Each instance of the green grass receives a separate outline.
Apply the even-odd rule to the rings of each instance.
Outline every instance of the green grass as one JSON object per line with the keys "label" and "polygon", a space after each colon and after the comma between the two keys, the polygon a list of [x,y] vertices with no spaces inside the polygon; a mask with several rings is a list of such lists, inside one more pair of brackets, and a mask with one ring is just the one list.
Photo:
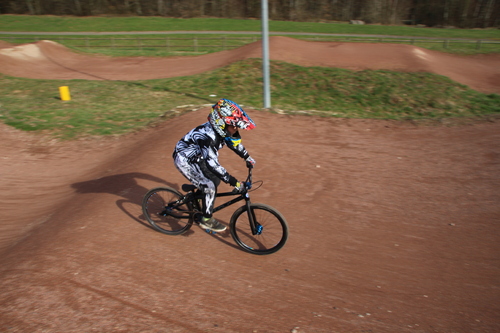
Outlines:
{"label": "green grass", "polygon": [[[35,31],[56,32],[104,32],[151,31],[261,31],[261,20],[246,19],[200,18],[185,19],[160,17],[83,17],[49,16],[9,15],[0,15],[0,26],[2,31],[19,32]],[[383,35],[425,37],[487,39],[493,39],[500,40],[500,29],[455,29],[421,28],[410,26],[356,25],[352,25],[345,22],[331,22],[325,23],[313,22],[269,21],[269,28],[270,32],[295,32],[318,33]]]}
{"label": "green grass", "polygon": [[[63,81],[59,80],[33,80],[0,76],[0,119],[6,124],[25,131],[42,131],[63,139],[70,139],[83,136],[122,134],[144,126],[156,120],[167,111],[181,104],[201,104],[199,99],[187,97],[181,101],[178,94],[165,91],[155,91],[141,84],[130,82],[96,81],[78,80]],[[69,85],[71,96],[71,101],[60,101],[58,86]]]}
{"label": "green grass", "polygon": [[[343,69],[316,67],[303,67],[282,62],[273,61],[271,66],[272,98],[272,107],[288,111],[314,110],[323,115],[354,118],[402,119],[420,119],[454,117],[470,117],[500,112],[500,96],[495,94],[487,95],[476,92],[443,76],[426,73],[404,73],[388,71],[365,71],[357,72]],[[158,90],[176,90],[188,92],[196,96],[207,96],[211,94],[233,98],[243,104],[258,107],[262,104],[261,61],[256,58],[232,64],[222,69],[199,75],[174,79],[154,80],[150,83]]]}
{"label": "green grass", "polygon": [[[0,76],[0,118],[4,123],[25,131],[41,131],[62,139],[71,139],[84,136],[123,134],[176,114],[169,111],[177,106],[189,104],[197,105],[210,104],[220,97],[230,98],[247,107],[261,108],[262,102],[261,59],[249,59],[206,73],[187,77],[133,82],[69,80],[34,80]],[[272,80],[272,107],[291,113],[302,111],[325,116],[356,118],[395,119],[437,119],[455,117],[481,117],[500,113],[500,96],[496,94],[481,94],[442,76],[424,73],[403,73],[387,71],[365,71],[357,72],[340,69],[315,67],[309,68],[273,61],[271,66]],[[66,102],[59,100],[58,86],[69,85],[72,99]]]}

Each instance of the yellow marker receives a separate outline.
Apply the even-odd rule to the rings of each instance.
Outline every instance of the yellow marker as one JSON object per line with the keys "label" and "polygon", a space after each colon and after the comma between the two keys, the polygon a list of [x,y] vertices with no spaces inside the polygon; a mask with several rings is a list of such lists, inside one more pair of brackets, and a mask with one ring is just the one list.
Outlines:
{"label": "yellow marker", "polygon": [[61,100],[66,101],[72,100],[71,99],[69,89],[69,87],[67,86],[63,86],[59,87],[60,96]]}

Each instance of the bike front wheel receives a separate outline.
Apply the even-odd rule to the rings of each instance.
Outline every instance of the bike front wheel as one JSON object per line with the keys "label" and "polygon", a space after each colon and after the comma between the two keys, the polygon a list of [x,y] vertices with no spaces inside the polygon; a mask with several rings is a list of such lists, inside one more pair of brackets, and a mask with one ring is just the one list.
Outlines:
{"label": "bike front wheel", "polygon": [[147,192],[143,199],[142,206],[143,213],[146,219],[154,229],[165,234],[172,235],[178,235],[183,233],[190,229],[193,222],[193,218],[191,212],[193,211],[191,202],[185,203],[179,203],[179,199],[184,196],[178,191],[169,187],[158,187],[152,189]]}
{"label": "bike front wheel", "polygon": [[[262,255],[274,253],[284,246],[288,238],[288,226],[284,217],[275,209],[267,205],[254,203],[250,205],[250,213],[246,205],[237,209],[230,219],[230,229],[231,235],[236,243],[244,250],[253,254]],[[253,215],[256,226],[254,232],[251,228],[249,214]]]}

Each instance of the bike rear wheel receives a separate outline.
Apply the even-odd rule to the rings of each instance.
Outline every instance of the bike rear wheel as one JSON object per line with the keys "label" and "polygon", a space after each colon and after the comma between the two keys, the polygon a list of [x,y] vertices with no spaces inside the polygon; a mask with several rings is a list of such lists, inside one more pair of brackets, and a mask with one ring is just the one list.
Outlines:
{"label": "bike rear wheel", "polygon": [[191,213],[193,211],[191,202],[180,205],[176,202],[184,196],[178,191],[169,187],[159,187],[151,189],[147,192],[143,199],[142,208],[145,218],[154,229],[165,234],[172,235],[178,235],[183,233],[191,228],[193,221]]}
{"label": "bike rear wheel", "polygon": [[231,218],[230,225],[230,229],[231,235],[236,243],[244,250],[250,253],[260,255],[270,254],[276,252],[284,246],[288,237],[288,226],[284,217],[275,209],[267,205],[254,203],[250,205],[250,213],[253,214],[257,227],[256,233],[252,234],[247,206],[243,206],[237,209]]}

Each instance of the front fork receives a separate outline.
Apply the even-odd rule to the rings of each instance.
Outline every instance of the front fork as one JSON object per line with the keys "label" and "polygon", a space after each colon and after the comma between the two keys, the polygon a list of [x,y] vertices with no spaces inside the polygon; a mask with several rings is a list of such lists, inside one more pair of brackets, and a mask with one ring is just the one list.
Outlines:
{"label": "front fork", "polygon": [[258,222],[254,211],[251,206],[251,204],[248,193],[247,193],[245,198],[248,216],[252,233],[252,235],[259,235],[261,234],[263,230],[263,226]]}

